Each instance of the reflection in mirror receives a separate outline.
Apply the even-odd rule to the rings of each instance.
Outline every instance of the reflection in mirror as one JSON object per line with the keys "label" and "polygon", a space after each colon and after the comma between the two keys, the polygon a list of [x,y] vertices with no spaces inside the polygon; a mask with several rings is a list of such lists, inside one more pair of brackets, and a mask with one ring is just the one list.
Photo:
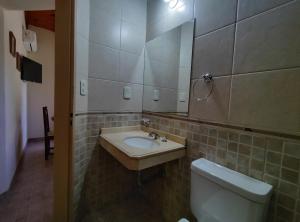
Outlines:
{"label": "reflection in mirror", "polygon": [[189,21],[169,31],[146,43],[145,58],[144,84],[143,107],[143,111],[154,112],[163,112],[181,114],[187,114],[189,101],[190,78],[194,27],[194,21]]}

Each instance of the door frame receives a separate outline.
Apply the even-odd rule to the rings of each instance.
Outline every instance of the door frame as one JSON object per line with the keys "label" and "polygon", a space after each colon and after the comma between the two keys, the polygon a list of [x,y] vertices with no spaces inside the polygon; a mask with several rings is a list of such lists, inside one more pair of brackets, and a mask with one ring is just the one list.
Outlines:
{"label": "door frame", "polygon": [[54,162],[54,192],[53,221],[58,222],[66,222],[71,221],[72,213],[72,158],[73,130],[72,126],[74,83],[74,11],[74,0],[56,0],[55,25],[55,102],[54,115],[55,119],[54,142],[55,149]]}

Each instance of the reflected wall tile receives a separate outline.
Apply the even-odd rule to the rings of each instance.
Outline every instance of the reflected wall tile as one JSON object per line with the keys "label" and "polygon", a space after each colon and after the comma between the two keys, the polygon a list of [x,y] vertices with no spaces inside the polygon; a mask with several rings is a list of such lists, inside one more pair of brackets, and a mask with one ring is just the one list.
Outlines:
{"label": "reflected wall tile", "polygon": [[146,25],[147,9],[147,1],[145,0],[121,0],[122,8],[122,20],[124,20],[128,22],[136,24],[140,24],[144,26]]}
{"label": "reflected wall tile", "polygon": [[150,0],[152,1],[147,1],[147,21],[148,25],[155,22],[163,19],[164,16],[165,18],[168,8],[168,3],[167,5],[164,1],[158,0]]}
{"label": "reflected wall tile", "polygon": [[[172,89],[155,87],[151,86],[144,85],[143,104],[143,110],[159,112],[175,112],[173,111],[177,109],[177,90]],[[154,90],[159,90],[159,100],[155,101],[154,100]]]}
{"label": "reflected wall tile", "polygon": [[140,55],[138,55],[122,51],[120,53],[120,76],[119,80],[122,82],[137,83],[143,84],[144,58],[143,53]]}
{"label": "reflected wall tile", "polygon": [[253,16],[260,13],[279,6],[288,2],[291,2],[292,0],[248,0],[239,0],[238,9],[238,20],[245,19],[245,18]]}
{"label": "reflected wall tile", "polygon": [[147,22],[147,41],[151,40],[155,38],[163,33],[168,31],[179,26],[184,23],[193,19],[194,0],[186,0],[185,3],[185,10],[179,12],[175,10],[171,10],[168,8],[168,4],[160,0],[156,0],[152,1],[148,1],[148,8],[149,6],[148,14],[147,16],[149,20]]}
{"label": "reflected wall tile", "polygon": [[195,39],[194,49],[193,64],[192,70],[193,78],[200,78],[203,74],[208,73],[212,73],[213,76],[218,76],[231,74],[232,70],[233,45],[234,43],[234,25],[232,25],[216,31],[203,36],[201,36]]}
{"label": "reflected wall tile", "polygon": [[292,69],[286,70],[275,71],[233,76],[232,85],[230,109],[229,121],[234,124],[250,127],[253,127],[284,132],[300,132],[300,102],[299,98],[300,92],[300,69]]}
{"label": "reflected wall tile", "polygon": [[300,65],[300,21],[299,17],[300,11],[300,1],[295,1],[292,3],[269,11],[237,23],[234,63],[234,73],[244,73],[268,70],[287,68],[291,67],[292,68]]}
{"label": "reflected wall tile", "polygon": [[236,19],[236,12],[237,0],[226,0],[224,3],[224,0],[195,0],[195,9],[196,27],[195,36],[199,36],[218,29],[223,27],[234,23]]}
{"label": "reflected wall tile", "polygon": [[92,43],[90,44],[89,55],[89,77],[99,78],[103,79],[114,80],[118,80],[119,74],[119,50],[115,50],[111,48],[107,47],[97,44]]}
{"label": "reflected wall tile", "polygon": [[146,33],[145,26],[143,25],[136,25],[133,23],[131,23],[123,21],[122,23],[121,40],[121,49],[132,53],[139,54],[141,53],[144,47],[146,38]]}
{"label": "reflected wall tile", "polygon": [[190,114],[190,117],[199,119],[203,120],[207,120],[215,122],[221,122],[223,123],[227,121],[228,110],[229,98],[230,91],[231,77],[217,77],[214,81],[214,90],[212,94],[207,101],[202,101],[198,102],[196,97],[205,97],[210,90],[210,86],[203,83],[203,80],[193,80],[191,88],[196,81],[200,83],[195,85],[195,90],[191,89],[190,106],[189,110]]}

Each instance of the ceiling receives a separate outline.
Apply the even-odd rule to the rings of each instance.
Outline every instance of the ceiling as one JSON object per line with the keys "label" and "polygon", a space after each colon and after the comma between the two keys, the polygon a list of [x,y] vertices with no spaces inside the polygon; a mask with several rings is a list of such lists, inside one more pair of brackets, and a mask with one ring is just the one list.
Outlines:
{"label": "ceiling", "polygon": [[26,25],[28,27],[30,25],[46,29],[54,32],[55,30],[55,11],[53,10],[41,10],[39,11],[25,11],[25,15]]}
{"label": "ceiling", "polygon": [[0,6],[1,6],[8,9],[21,10],[54,10],[55,8],[55,0],[0,0]]}

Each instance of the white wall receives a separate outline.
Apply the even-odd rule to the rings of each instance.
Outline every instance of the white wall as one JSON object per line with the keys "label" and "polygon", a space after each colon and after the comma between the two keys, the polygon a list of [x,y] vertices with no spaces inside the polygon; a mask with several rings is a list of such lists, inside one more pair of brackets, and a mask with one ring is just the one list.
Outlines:
{"label": "white wall", "polygon": [[[5,103],[4,96],[5,98],[4,91],[4,35],[0,35],[0,193],[2,193],[6,190],[4,181],[6,176],[5,169],[5,159],[6,154],[5,145],[5,128],[4,130],[5,124],[5,120],[4,101]],[[0,32],[3,33],[4,29],[4,13],[2,8],[0,8]]]}
{"label": "white wall", "polygon": [[[49,118],[54,115],[54,86],[55,70],[54,72],[55,64],[54,58],[55,48],[54,44],[55,42],[55,33],[48,30],[32,26],[30,26],[29,29],[35,31],[37,34],[38,47],[38,51],[33,53],[28,53],[28,57],[37,62],[42,64],[43,74],[42,84],[28,82],[28,138],[40,138],[44,136],[43,120],[42,109],[43,106],[48,106]],[[53,127],[53,121],[50,120],[50,126]]]}
{"label": "white wall", "polygon": [[20,80],[20,74],[16,69],[16,60],[9,54],[9,31],[13,31],[16,38],[17,46],[17,50],[22,54],[26,53],[23,47],[22,40],[22,27],[24,24],[24,13],[21,11],[10,11],[1,9],[3,13],[0,23],[2,23],[1,32],[4,36],[1,36],[1,42],[4,46],[2,59],[1,80],[1,89],[3,89],[2,94],[2,117],[5,120],[0,122],[1,128],[5,132],[4,137],[1,142],[0,158],[2,163],[2,167],[0,178],[0,193],[6,191],[9,187],[14,175],[20,157],[27,143],[27,103],[26,99],[27,95],[27,85]]}

